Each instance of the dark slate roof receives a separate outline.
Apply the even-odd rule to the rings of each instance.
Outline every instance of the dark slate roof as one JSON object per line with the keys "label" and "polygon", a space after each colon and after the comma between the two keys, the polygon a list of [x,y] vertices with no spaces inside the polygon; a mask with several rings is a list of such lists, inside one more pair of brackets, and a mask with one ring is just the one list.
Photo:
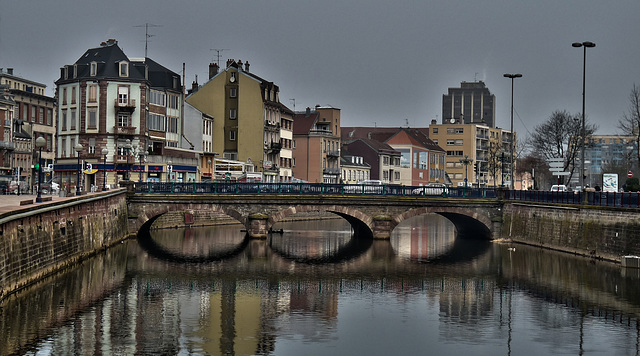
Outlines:
{"label": "dark slate roof", "polygon": [[368,168],[372,167],[367,163],[363,161],[363,163],[354,163],[351,158],[355,156],[344,152],[344,150],[341,150],[340,165],[343,166],[345,165],[350,166],[355,166],[367,168]]}
{"label": "dark slate roof", "polygon": [[366,138],[359,138],[350,142],[351,143],[356,141],[360,141],[362,142],[373,149],[375,151],[379,153],[384,153],[394,155],[401,155],[401,153],[400,152],[395,150],[394,148],[387,144],[379,141]]}
{"label": "dark slate roof", "polygon": [[[172,71],[161,65],[148,57],[144,59],[144,64],[146,64],[148,68],[148,79],[152,88],[170,88],[175,90],[180,91],[182,87],[180,80],[180,76],[176,73]],[[178,87],[173,87],[175,83]]]}

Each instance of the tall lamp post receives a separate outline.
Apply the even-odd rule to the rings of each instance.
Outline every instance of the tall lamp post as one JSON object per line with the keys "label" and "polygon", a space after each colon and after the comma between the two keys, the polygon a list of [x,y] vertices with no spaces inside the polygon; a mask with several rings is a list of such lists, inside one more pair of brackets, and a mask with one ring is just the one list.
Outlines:
{"label": "tall lamp post", "polygon": [[[585,120],[585,90],[586,68],[586,52],[587,48],[592,48],[596,46],[596,44],[589,41],[579,42],[572,43],[572,47],[578,48],[582,47],[584,48],[583,55],[583,69],[582,102],[582,111],[581,134],[581,158],[580,179],[581,187],[584,192],[584,174],[585,152],[585,141],[586,137]],[[586,194],[582,194],[582,201],[585,202],[587,197]]]}
{"label": "tall lamp post", "polygon": [[514,148],[515,144],[514,139],[515,135],[514,134],[513,127],[514,93],[514,79],[522,77],[522,74],[517,73],[513,74],[506,73],[503,76],[511,79],[511,103],[510,126],[511,135],[510,150],[510,154],[511,158],[510,165],[510,189],[514,190]]}
{"label": "tall lamp post", "polygon": [[106,161],[108,153],[108,149],[106,148],[107,147],[103,148],[101,152],[103,156],[103,184],[102,191],[106,191]]}
{"label": "tall lamp post", "polygon": [[473,159],[469,159],[468,156],[469,155],[465,155],[463,159],[460,159],[460,161],[465,167],[465,188],[467,188],[468,177],[467,173],[468,169],[468,165],[472,163],[473,161]]}
{"label": "tall lamp post", "polygon": [[35,142],[36,146],[39,150],[38,169],[38,188],[36,200],[37,204],[42,202],[41,190],[42,174],[42,149],[46,144],[46,139],[43,137],[38,137]]}
{"label": "tall lamp post", "polygon": [[138,147],[139,165],[139,182],[142,183],[143,181],[143,174],[145,170],[144,169],[143,163],[145,155],[145,154],[143,149],[142,146]]}
{"label": "tall lamp post", "polygon": [[74,150],[77,152],[78,164],[77,176],[76,185],[76,195],[80,195],[82,194],[80,184],[81,171],[82,169],[80,159],[80,153],[83,149],[83,146],[79,143],[78,143],[74,146]]}
{"label": "tall lamp post", "polygon": [[211,163],[212,163],[211,159],[209,159],[207,160],[209,173],[210,179],[214,178],[211,175]]}
{"label": "tall lamp post", "polygon": [[129,159],[130,151],[132,147],[130,139],[127,139],[126,142],[125,146],[126,154],[126,166],[127,164],[126,171],[126,179],[127,181],[130,180],[130,172]]}
{"label": "tall lamp post", "polygon": [[173,169],[172,165],[172,161],[168,160],[170,161],[167,161],[167,168],[168,176],[168,180],[171,184],[172,179],[171,178],[172,171]]}

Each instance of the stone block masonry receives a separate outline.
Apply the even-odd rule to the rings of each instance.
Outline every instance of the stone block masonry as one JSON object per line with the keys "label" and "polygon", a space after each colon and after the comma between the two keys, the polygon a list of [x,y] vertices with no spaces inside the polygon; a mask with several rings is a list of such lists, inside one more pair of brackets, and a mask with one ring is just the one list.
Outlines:
{"label": "stone block masonry", "polygon": [[123,240],[128,237],[126,195],[124,191],[114,191],[105,193],[95,194],[42,205],[31,205],[22,209],[0,215],[0,299],[13,292],[50,274],[76,263],[80,260]]}
{"label": "stone block masonry", "polygon": [[504,209],[502,232],[502,237],[518,242],[555,249],[591,257],[619,262],[624,255],[640,255],[640,211],[635,209],[618,209],[602,207],[583,207],[564,205],[545,205],[533,203],[506,203]]}

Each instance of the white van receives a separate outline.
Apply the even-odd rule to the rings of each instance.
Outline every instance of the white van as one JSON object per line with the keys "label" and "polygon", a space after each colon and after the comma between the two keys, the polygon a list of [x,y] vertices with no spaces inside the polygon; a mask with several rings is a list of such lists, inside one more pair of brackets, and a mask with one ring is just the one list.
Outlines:
{"label": "white van", "polygon": [[555,192],[566,192],[568,191],[566,185],[552,185],[550,191]]}
{"label": "white van", "polygon": [[383,186],[383,182],[379,180],[364,180],[358,182],[354,185],[348,185],[344,187],[345,193],[355,193],[359,194],[366,193],[382,193],[384,188]]}

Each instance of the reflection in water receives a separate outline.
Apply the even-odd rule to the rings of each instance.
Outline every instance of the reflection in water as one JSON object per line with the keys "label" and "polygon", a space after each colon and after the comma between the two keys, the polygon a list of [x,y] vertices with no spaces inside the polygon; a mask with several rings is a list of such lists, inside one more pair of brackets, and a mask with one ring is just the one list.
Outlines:
{"label": "reflection in water", "polygon": [[[339,255],[351,241],[350,230],[341,220],[283,223],[284,235],[247,242],[237,234],[237,227],[198,228],[188,232],[179,229],[163,231],[153,237],[162,251],[191,259],[218,255],[245,247],[239,252],[220,260],[193,264],[166,260],[147,253],[134,239],[49,280],[21,291],[0,305],[0,354],[83,354],[128,355],[136,354],[225,355],[428,354],[493,354],[504,355],[577,354],[640,354],[640,300],[637,273],[621,272],[619,266],[520,245],[515,251],[497,243],[482,249],[460,247],[467,243],[454,240],[445,222],[430,217],[404,221],[390,241],[376,241],[358,255],[338,263],[300,263],[295,259],[319,259]],[[319,234],[317,226],[336,233]]]}

